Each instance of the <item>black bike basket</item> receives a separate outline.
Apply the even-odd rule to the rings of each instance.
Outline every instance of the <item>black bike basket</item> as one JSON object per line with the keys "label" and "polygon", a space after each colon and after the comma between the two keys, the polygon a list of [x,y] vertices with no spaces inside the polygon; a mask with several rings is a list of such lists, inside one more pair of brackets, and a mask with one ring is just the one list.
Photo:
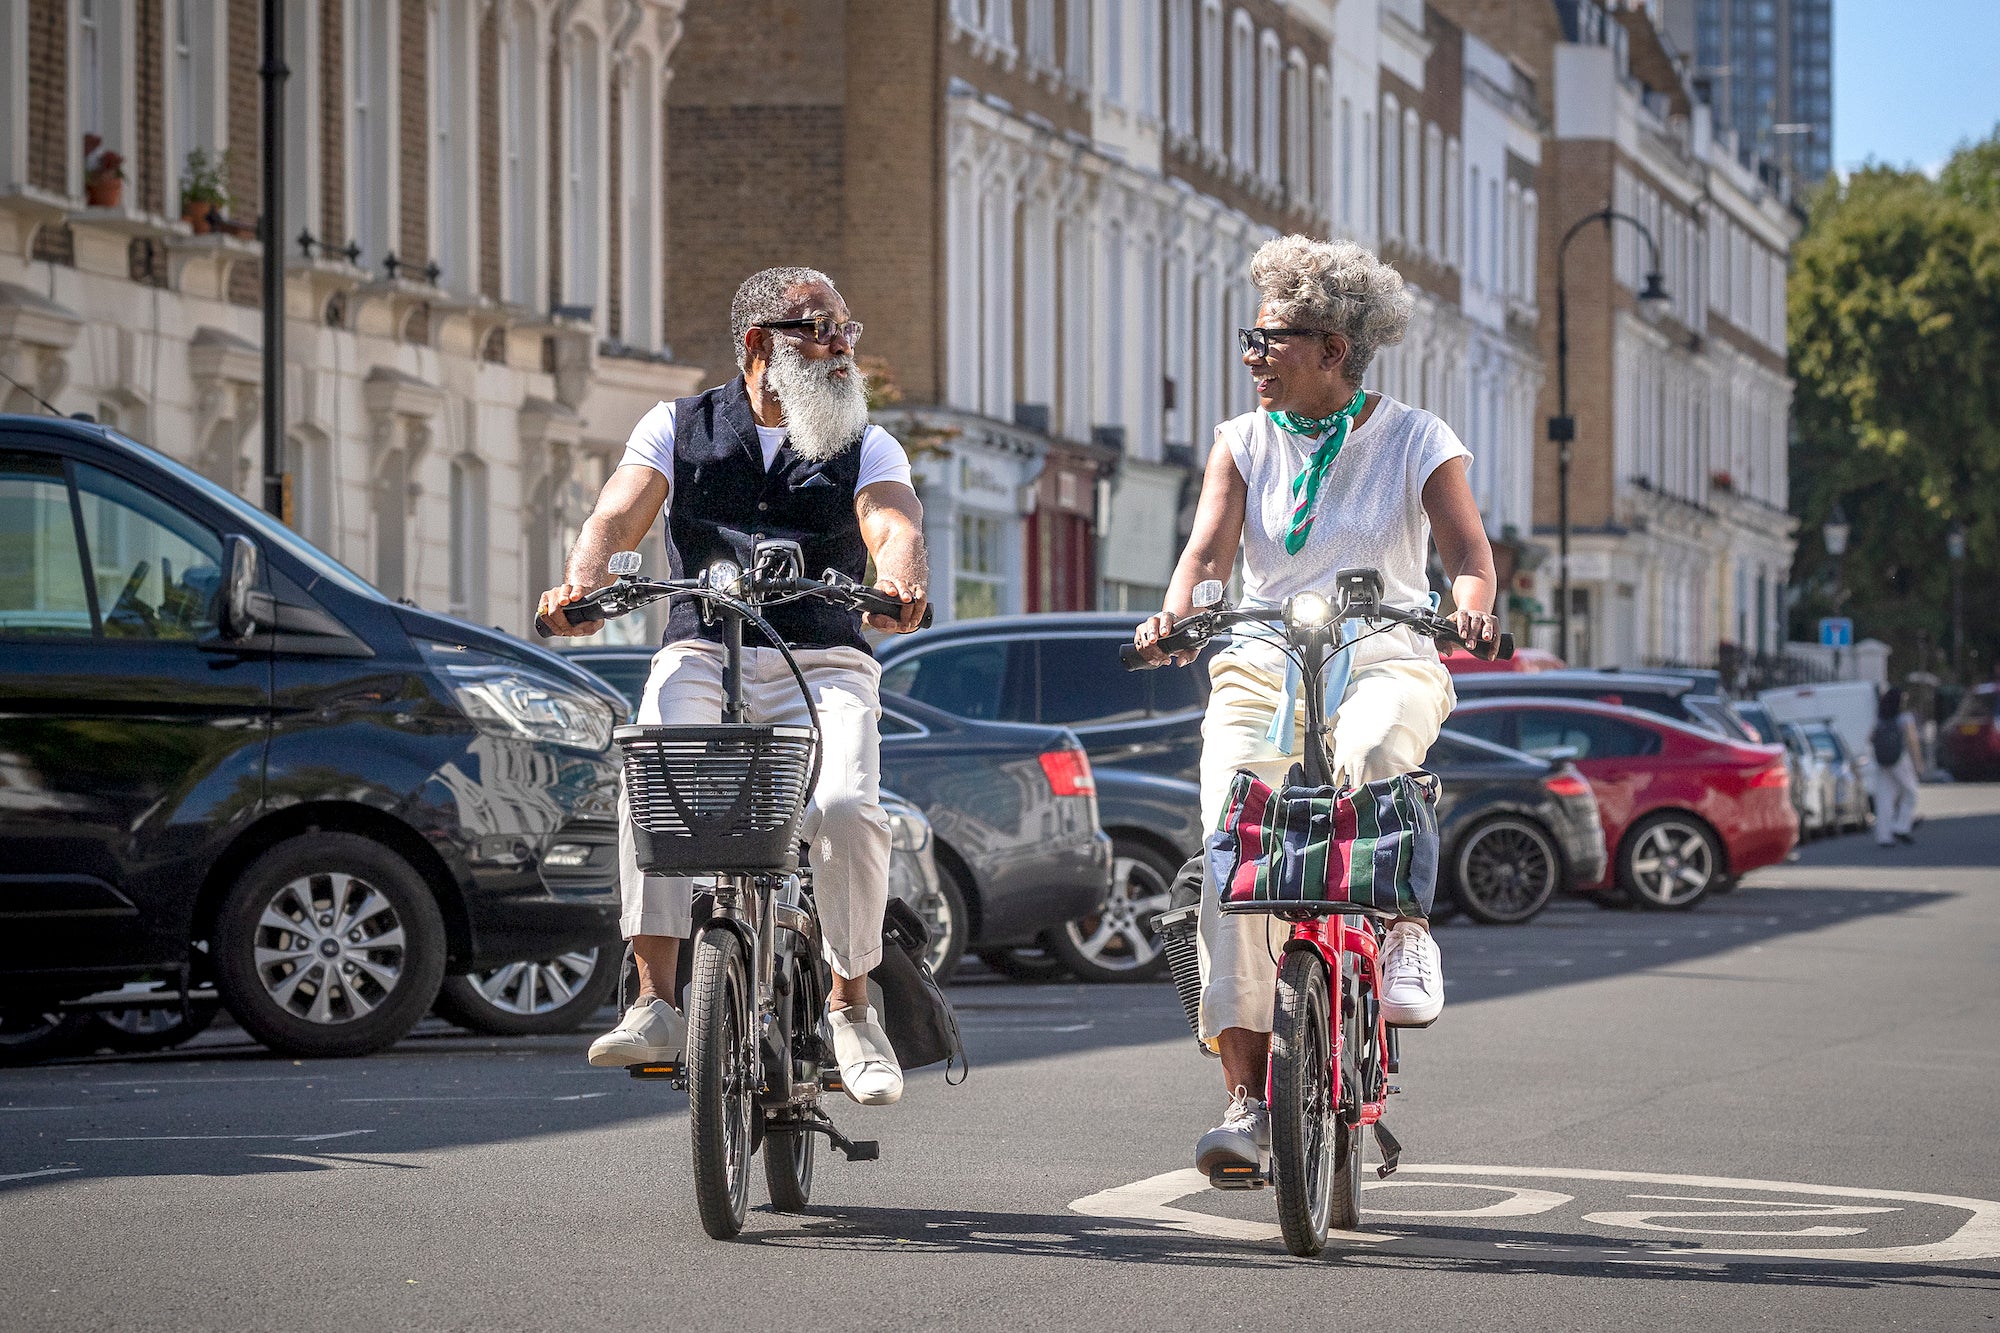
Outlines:
{"label": "black bike basket", "polygon": [[814,736],[809,727],[750,724],[627,725],[613,732],[623,751],[625,789],[632,821],[637,866],[650,874],[777,873],[795,867],[798,826],[807,800]]}

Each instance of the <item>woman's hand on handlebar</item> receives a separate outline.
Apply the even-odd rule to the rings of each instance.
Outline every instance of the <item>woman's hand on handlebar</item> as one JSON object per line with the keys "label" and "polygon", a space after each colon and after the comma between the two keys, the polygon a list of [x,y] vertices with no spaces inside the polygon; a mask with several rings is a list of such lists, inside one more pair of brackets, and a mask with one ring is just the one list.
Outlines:
{"label": "woman's hand on handlebar", "polygon": [[1168,664],[1183,666],[1193,661],[1199,654],[1194,651],[1183,651],[1169,654],[1158,647],[1158,641],[1175,630],[1179,622],[1172,612],[1163,610],[1151,616],[1136,627],[1133,642],[1140,656],[1149,663],[1156,665]]}
{"label": "woman's hand on handlebar", "polygon": [[908,633],[920,628],[927,602],[925,589],[919,584],[884,576],[874,586],[878,591],[903,603],[900,616],[895,617],[874,613],[864,615],[865,624],[878,631]]}
{"label": "woman's hand on handlebar", "polygon": [[581,637],[595,634],[605,626],[603,619],[595,619],[573,624],[559,610],[562,606],[586,600],[595,590],[579,584],[565,583],[542,593],[538,603],[537,618],[539,625],[555,635],[566,637]]}
{"label": "woman's hand on handlebar", "polygon": [[1501,629],[1497,618],[1491,613],[1461,607],[1453,612],[1447,619],[1457,637],[1464,643],[1468,650],[1476,654],[1498,641]]}

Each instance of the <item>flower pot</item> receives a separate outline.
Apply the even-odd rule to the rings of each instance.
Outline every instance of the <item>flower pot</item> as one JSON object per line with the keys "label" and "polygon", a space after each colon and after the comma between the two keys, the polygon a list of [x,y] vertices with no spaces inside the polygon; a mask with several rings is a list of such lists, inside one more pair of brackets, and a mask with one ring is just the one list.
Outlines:
{"label": "flower pot", "polygon": [[189,200],[183,203],[182,220],[189,224],[194,235],[208,234],[211,229],[210,224],[211,205],[205,201]]}
{"label": "flower pot", "polygon": [[88,206],[95,207],[113,208],[118,207],[121,201],[124,181],[117,176],[98,178],[87,178],[85,182],[86,199]]}

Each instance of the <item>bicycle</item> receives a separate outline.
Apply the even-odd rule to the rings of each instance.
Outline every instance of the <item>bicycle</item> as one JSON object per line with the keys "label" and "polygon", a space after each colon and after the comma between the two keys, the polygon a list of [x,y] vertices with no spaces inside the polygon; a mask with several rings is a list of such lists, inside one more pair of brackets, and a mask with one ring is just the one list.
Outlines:
{"label": "bicycle", "polygon": [[[1383,1160],[1377,1175],[1387,1178],[1397,1167],[1402,1146],[1381,1121],[1386,1098],[1400,1091],[1386,1079],[1400,1070],[1397,1029],[1385,1024],[1379,1002],[1382,981],[1378,958],[1384,928],[1380,917],[1337,905],[1293,904],[1275,911],[1293,925],[1280,961],[1266,1093],[1271,1119],[1270,1168],[1229,1161],[1212,1168],[1209,1181],[1219,1189],[1254,1190],[1273,1185],[1286,1249],[1303,1258],[1322,1251],[1330,1229],[1353,1230],[1359,1225],[1364,1130],[1372,1132]],[[1339,649],[1401,624],[1443,645],[1466,646],[1449,621],[1428,610],[1407,610],[1381,604],[1382,579],[1374,568],[1340,570],[1333,601],[1317,593],[1299,593],[1278,609],[1227,607],[1220,582],[1207,580],[1195,589],[1194,610],[1156,643],[1164,654],[1197,653],[1218,632],[1239,625],[1283,626],[1285,649],[1300,666],[1307,713],[1301,786],[1331,786],[1325,671]],[[1200,903],[1177,903],[1157,919],[1186,1015],[1199,1036],[1200,977],[1194,939]],[[1488,660],[1512,656],[1511,634],[1472,650]],[[1121,663],[1130,671],[1155,667],[1130,644],[1120,648]],[[1184,865],[1176,886],[1201,885],[1201,856]],[[1348,638],[1349,623],[1358,621],[1365,629]]]}
{"label": "bicycle", "polygon": [[[683,1062],[629,1066],[632,1078],[666,1081],[689,1094],[697,1208],[706,1233],[722,1241],[740,1234],[747,1212],[751,1158],[762,1148],[770,1201],[779,1212],[801,1212],[810,1202],[818,1134],[852,1161],[878,1160],[879,1142],[844,1137],[820,1105],[821,1093],[841,1091],[840,1075],[820,1034],[830,984],[808,866],[801,865],[797,833],[804,806],[817,785],[821,759],[817,710],[792,652],[761,612],[792,601],[816,599],[852,610],[898,616],[902,602],[830,569],[820,581],[803,578],[803,555],[796,541],[753,538],[750,570],[719,560],[696,579],[641,580],[638,552],[619,552],[608,562],[617,582],[559,610],[573,625],[625,616],[658,601],[685,596],[700,601],[704,620],[722,622],[724,704],[718,725],[618,726],[638,860],[645,871],[711,877],[714,886],[697,894],[687,1004],[688,1040]],[[783,656],[807,702],[809,727],[749,724],[741,686],[744,624],[754,625]],[[552,630],[538,614],[535,629],[545,638]]]}

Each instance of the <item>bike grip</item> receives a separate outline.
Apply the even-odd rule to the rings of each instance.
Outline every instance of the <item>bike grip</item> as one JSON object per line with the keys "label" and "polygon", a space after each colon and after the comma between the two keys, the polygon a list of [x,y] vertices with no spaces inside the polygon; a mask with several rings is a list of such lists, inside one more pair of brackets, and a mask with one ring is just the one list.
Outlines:
{"label": "bike grip", "polygon": [[1128,671],[1151,670],[1162,664],[1150,661],[1144,658],[1137,647],[1131,643],[1124,643],[1119,646],[1119,660],[1124,669]]}
{"label": "bike grip", "polygon": [[[558,609],[570,625],[577,625],[604,618],[602,608],[593,600],[588,599],[564,605]],[[538,614],[534,622],[534,627],[539,637],[546,638],[554,634],[554,628],[545,618]]]}
{"label": "bike grip", "polygon": [[1508,660],[1514,656],[1515,648],[1514,636],[1510,633],[1504,632],[1500,635],[1496,645],[1495,660]]}
{"label": "bike grip", "polygon": [[[894,618],[899,617],[904,603],[896,597],[870,589],[860,589],[857,594],[856,602],[863,613],[883,615]],[[923,629],[930,628],[934,621],[934,603],[927,602],[916,628]]]}

